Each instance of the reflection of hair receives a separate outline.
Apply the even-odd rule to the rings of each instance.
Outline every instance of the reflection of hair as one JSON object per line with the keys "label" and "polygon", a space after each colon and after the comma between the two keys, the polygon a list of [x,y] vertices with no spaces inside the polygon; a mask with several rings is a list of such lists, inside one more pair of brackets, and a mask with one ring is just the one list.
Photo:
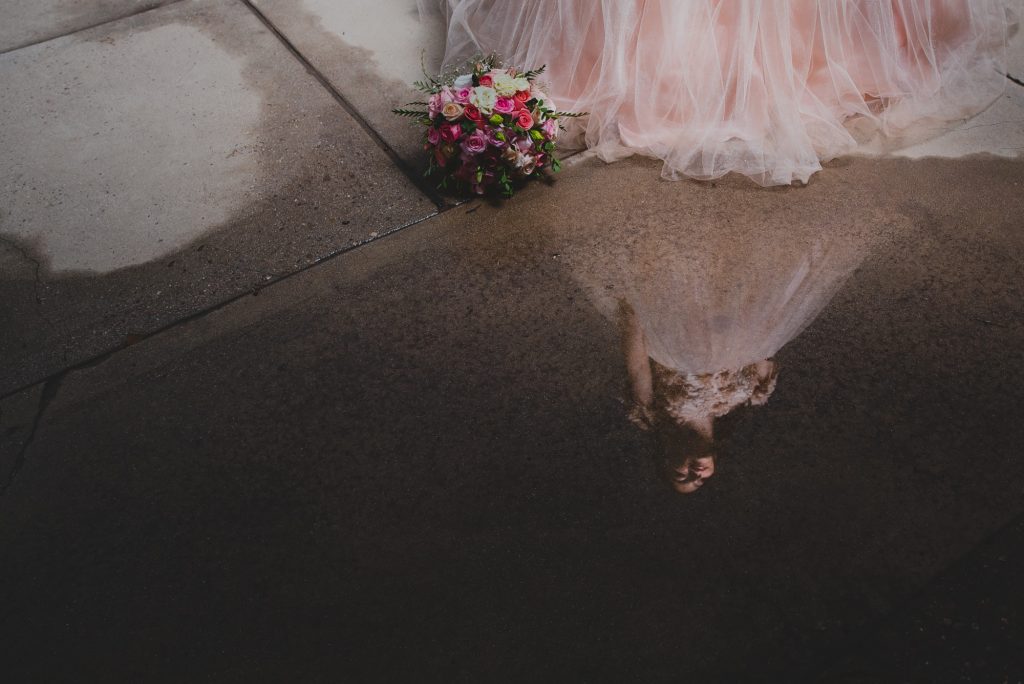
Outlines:
{"label": "reflection of hair", "polygon": [[675,453],[688,457],[697,458],[714,455],[715,449],[715,444],[713,440],[688,424],[671,421],[661,421],[656,427],[656,431],[666,454]]}

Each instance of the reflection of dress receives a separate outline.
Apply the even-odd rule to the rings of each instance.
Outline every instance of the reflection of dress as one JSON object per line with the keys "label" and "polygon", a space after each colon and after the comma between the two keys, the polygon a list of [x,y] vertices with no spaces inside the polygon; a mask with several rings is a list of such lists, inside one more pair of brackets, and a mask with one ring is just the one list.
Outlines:
{"label": "reflection of dress", "polygon": [[421,6],[443,6],[448,21],[447,62],[455,62],[477,52],[497,51],[510,63],[528,68],[547,64],[550,93],[561,109],[590,112],[579,124],[587,144],[608,161],[636,152],[663,159],[667,178],[680,174],[707,180],[735,170],[767,185],[806,181],[824,160],[848,153],[871,137],[915,138],[943,123],[969,117],[996,99],[1006,83],[999,72],[1008,19],[1006,0],[420,0]]}
{"label": "reflection of dress", "polygon": [[645,228],[635,240],[626,240],[613,229],[578,250],[563,246],[565,261],[608,320],[618,320],[623,302],[632,311],[631,324],[640,330],[650,361],[654,403],[633,416],[649,424],[661,418],[684,423],[707,417],[719,418],[741,405],[762,405],[774,391],[777,369],[770,359],[818,315],[849,275],[863,259],[875,239],[848,233],[834,236],[827,225],[818,229],[796,228],[783,234],[763,235],[756,232],[744,239],[721,238],[712,227],[694,227],[685,231],[668,226]]}

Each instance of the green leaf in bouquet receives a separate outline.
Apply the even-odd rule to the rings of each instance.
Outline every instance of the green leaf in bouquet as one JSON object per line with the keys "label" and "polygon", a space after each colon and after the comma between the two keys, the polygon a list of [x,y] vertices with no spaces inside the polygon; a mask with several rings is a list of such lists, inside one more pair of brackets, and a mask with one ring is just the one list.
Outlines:
{"label": "green leaf in bouquet", "polygon": [[523,75],[526,79],[532,81],[543,74],[547,70],[547,65],[544,65],[539,68],[525,72]]}
{"label": "green leaf in bouquet", "polygon": [[391,109],[393,114],[400,116],[409,118],[426,119],[429,121],[429,112],[425,111],[401,108]]}

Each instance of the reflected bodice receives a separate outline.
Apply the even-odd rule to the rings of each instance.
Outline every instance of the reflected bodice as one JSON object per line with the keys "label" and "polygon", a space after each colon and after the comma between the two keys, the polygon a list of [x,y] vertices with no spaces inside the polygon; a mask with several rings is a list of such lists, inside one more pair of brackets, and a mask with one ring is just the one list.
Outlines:
{"label": "reflected bodice", "polygon": [[758,406],[764,404],[776,388],[777,367],[769,361],[767,372],[763,374],[757,364],[751,364],[737,370],[722,370],[712,373],[695,374],[679,372],[651,361],[654,389],[654,404],[652,408],[656,415],[678,422],[693,422],[706,417],[719,418],[744,405]]}
{"label": "reflected bodice", "polygon": [[643,429],[650,429],[661,423],[693,424],[708,418],[720,418],[743,406],[759,406],[765,404],[775,390],[779,369],[773,360],[751,364],[735,370],[722,370],[711,373],[686,373],[669,368],[651,360],[653,387],[653,403],[648,406],[635,405],[630,414],[630,420]]}

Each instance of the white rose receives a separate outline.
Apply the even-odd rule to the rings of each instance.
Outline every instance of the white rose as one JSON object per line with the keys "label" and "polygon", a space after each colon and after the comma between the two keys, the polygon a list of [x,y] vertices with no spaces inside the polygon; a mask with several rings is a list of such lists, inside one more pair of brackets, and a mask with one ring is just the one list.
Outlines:
{"label": "white rose", "polygon": [[483,86],[479,86],[472,89],[469,99],[470,103],[477,107],[482,113],[490,115],[492,113],[497,100],[497,93],[494,88]]}
{"label": "white rose", "polygon": [[517,79],[506,73],[499,73],[493,77],[493,86],[497,94],[504,96],[511,96],[518,92],[517,83]]}
{"label": "white rose", "polygon": [[473,83],[473,77],[470,73],[465,75],[462,75],[455,79],[453,86],[455,89],[459,89],[472,87]]}
{"label": "white rose", "polygon": [[512,80],[517,92],[524,91],[528,91],[531,86],[530,81],[524,77],[518,77]]}

